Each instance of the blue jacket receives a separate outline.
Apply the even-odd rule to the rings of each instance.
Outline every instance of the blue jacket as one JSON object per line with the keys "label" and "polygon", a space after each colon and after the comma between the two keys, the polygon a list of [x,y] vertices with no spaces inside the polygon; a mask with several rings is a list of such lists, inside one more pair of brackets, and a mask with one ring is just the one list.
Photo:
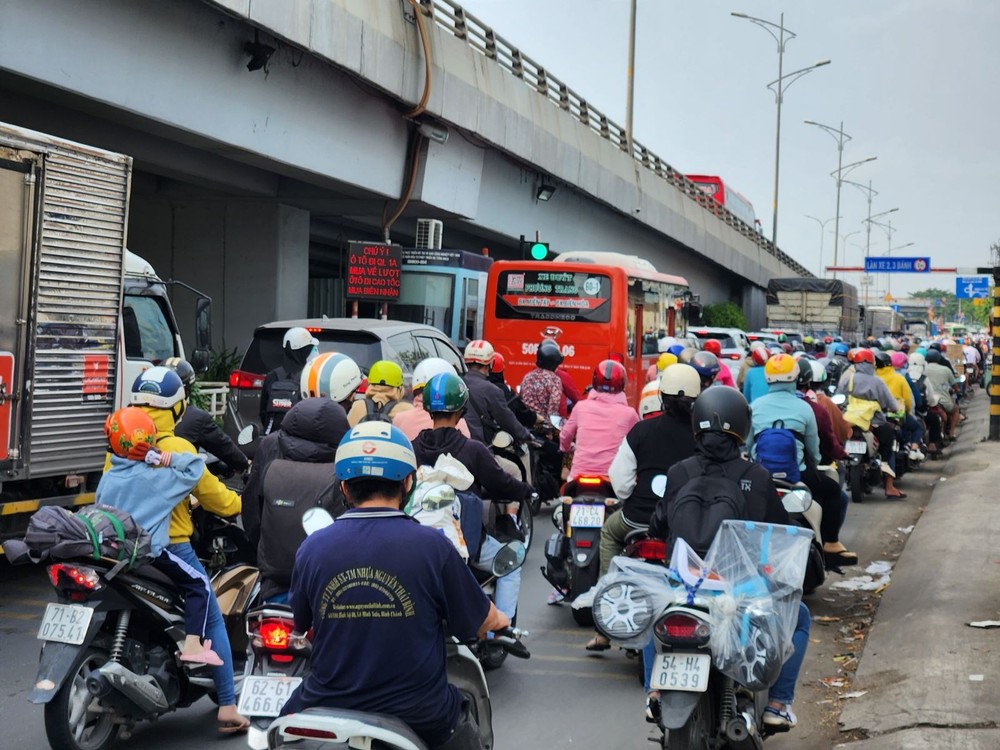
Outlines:
{"label": "blue jacket", "polygon": [[750,368],[745,375],[742,390],[744,396],[748,403],[752,403],[759,397],[765,395],[768,391],[768,385],[765,378],[765,368],[762,366],[756,366]]}
{"label": "blue jacket", "polygon": [[[751,456],[755,457],[753,446],[754,436],[763,430],[773,427],[775,422],[782,421],[784,428],[801,434],[805,440],[805,447],[816,466],[820,463],[820,448],[818,430],[815,415],[811,407],[797,395],[794,383],[776,383],[768,385],[768,393],[756,399],[753,404],[751,434],[747,444]],[[803,444],[797,440],[797,455],[800,471],[805,469]]]}
{"label": "blue jacket", "polygon": [[199,455],[174,451],[170,467],[152,467],[141,461],[134,461],[111,454],[111,468],[103,474],[96,491],[96,501],[119,509],[131,514],[137,524],[151,534],[152,554],[157,555],[169,544],[169,522],[173,508],[183,501],[198,483],[205,469],[205,462]]}

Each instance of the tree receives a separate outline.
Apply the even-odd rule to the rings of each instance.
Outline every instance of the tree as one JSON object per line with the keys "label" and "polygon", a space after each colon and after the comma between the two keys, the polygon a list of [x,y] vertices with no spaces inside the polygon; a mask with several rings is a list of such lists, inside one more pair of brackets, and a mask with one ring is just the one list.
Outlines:
{"label": "tree", "polygon": [[716,327],[735,328],[746,330],[746,321],[745,316],[741,308],[733,302],[725,302],[717,304],[705,305],[702,312],[702,319],[706,325]]}
{"label": "tree", "polygon": [[[959,301],[953,292],[937,288],[930,288],[925,290],[914,292],[910,295],[912,299],[921,301],[934,308],[935,316],[945,322],[958,322]],[[963,322],[967,325],[988,325],[988,319],[990,308],[989,303],[974,304],[974,300],[962,300],[961,308],[964,318]]]}

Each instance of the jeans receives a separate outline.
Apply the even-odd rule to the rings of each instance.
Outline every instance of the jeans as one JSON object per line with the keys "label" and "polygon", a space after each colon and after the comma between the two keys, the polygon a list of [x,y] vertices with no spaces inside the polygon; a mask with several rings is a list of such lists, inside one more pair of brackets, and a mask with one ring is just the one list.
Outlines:
{"label": "jeans", "polygon": [[[215,683],[218,705],[223,706],[236,704],[231,647],[225,625],[217,599],[213,593],[208,600],[208,617],[205,630],[205,638],[212,641],[212,649],[223,659],[223,665],[211,667],[212,678]],[[167,550],[201,573],[207,575],[193,548],[189,542],[181,542],[168,545]]]}
{"label": "jeans", "polygon": [[923,428],[919,421],[912,415],[907,414],[904,421],[902,429],[902,438],[907,447],[913,444],[920,444],[923,439]]}
{"label": "jeans", "polygon": [[644,676],[644,686],[647,694],[650,690],[651,673],[654,660],[657,654],[655,639],[651,639],[649,643],[643,648],[642,653]]}
{"label": "jeans", "polygon": [[[521,580],[521,569],[519,568],[511,573],[497,579],[495,583],[495,606],[512,620],[516,614]],[[479,560],[472,565],[479,570],[487,571],[491,570],[493,559],[503,546],[495,537],[487,535],[482,544]]]}
{"label": "jeans", "polygon": [[808,607],[800,601],[797,623],[792,637],[793,653],[783,664],[778,679],[771,687],[769,693],[769,700],[789,704],[793,702],[795,687],[808,644],[811,620],[811,616]]}

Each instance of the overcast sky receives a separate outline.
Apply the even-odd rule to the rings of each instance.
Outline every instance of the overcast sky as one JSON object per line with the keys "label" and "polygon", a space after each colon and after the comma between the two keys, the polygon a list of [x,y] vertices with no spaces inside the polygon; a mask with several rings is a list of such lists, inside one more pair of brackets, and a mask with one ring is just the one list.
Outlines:
{"label": "overcast sky", "polygon": [[[801,78],[787,89],[783,103],[778,245],[816,273],[819,269],[820,226],[805,215],[824,220],[835,216],[837,151],[835,139],[803,120],[843,127],[854,138],[845,145],[843,164],[878,156],[844,178],[874,186],[873,214],[894,208],[892,248],[914,242],[894,256],[930,256],[933,267],[987,266],[990,244],[1000,239],[1000,151],[997,147],[1000,106],[1000,2],[987,0],[801,0],[781,3],[767,0],[638,0],[634,137],[683,173],[717,174],[752,202],[768,238],[771,232],[776,106],[767,84],[777,78],[777,44],[761,27],[729,15],[736,10],[776,22],[784,9],[786,26],[798,35],[786,43],[785,74],[830,58],[832,63]],[[624,123],[629,0],[464,0],[464,7],[619,123]],[[845,184],[842,189],[840,233],[847,236],[846,265],[862,264],[868,202],[860,190]],[[934,286],[955,290],[952,274],[894,274],[894,294]],[[888,246],[885,229],[872,228],[871,255],[885,254]],[[832,265],[833,220],[826,225],[823,265]],[[885,275],[875,280],[885,289]]]}

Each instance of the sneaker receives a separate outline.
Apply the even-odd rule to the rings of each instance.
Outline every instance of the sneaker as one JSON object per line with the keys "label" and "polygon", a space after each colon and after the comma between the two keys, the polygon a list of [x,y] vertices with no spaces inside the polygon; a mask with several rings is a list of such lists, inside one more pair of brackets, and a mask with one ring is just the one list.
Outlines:
{"label": "sneaker", "polygon": [[791,708],[791,704],[784,704],[783,708],[779,709],[769,705],[765,709],[762,721],[765,726],[773,731],[781,732],[789,730],[797,725],[797,718]]}
{"label": "sneaker", "polygon": [[565,594],[557,588],[553,588],[549,594],[547,598],[547,605],[554,605],[561,604],[565,599]]}
{"label": "sneaker", "polygon": [[660,698],[658,694],[650,694],[646,696],[645,712],[646,722],[659,725],[661,718],[661,709]]}
{"label": "sneaker", "polygon": [[923,461],[926,455],[918,449],[911,449],[908,455],[910,461],[917,461],[915,462]]}

